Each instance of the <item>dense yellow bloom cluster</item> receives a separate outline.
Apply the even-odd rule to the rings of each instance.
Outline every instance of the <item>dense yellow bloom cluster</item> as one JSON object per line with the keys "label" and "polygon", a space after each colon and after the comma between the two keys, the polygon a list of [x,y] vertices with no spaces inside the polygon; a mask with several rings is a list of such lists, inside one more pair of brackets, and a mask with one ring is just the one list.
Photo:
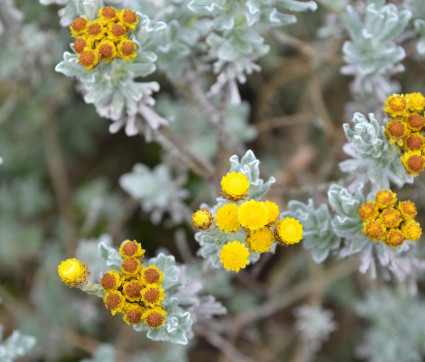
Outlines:
{"label": "dense yellow bloom cluster", "polygon": [[136,325],[143,322],[151,328],[159,328],[164,324],[165,320],[166,312],[162,307],[162,302],[165,296],[165,292],[161,285],[163,281],[163,274],[159,269],[154,266],[147,267],[142,265],[142,259],[145,251],[137,241],[133,241],[127,240],[120,246],[119,253],[123,261],[120,273],[114,270],[105,272],[100,281],[102,287],[105,293],[104,302],[106,307],[114,315],[117,313],[123,313],[123,318],[126,323]]}
{"label": "dense yellow bloom cluster", "polygon": [[119,12],[113,7],[109,6],[100,9],[98,18],[90,22],[84,17],[75,18],[70,26],[72,36],[76,38],[73,47],[76,53],[79,54],[79,62],[87,69],[95,69],[101,60],[108,62],[112,61],[116,57],[126,60],[130,60],[136,56],[136,45],[132,40],[128,39],[128,31],[134,30],[138,21],[138,17],[134,11],[129,9],[124,9]]}
{"label": "dense yellow bloom cluster", "polygon": [[225,244],[220,252],[220,259],[223,267],[229,270],[238,271],[245,268],[249,261],[250,252],[264,253],[269,251],[275,239],[281,245],[297,244],[302,238],[303,230],[299,221],[291,218],[279,219],[279,206],[270,201],[263,202],[252,200],[243,201],[248,195],[250,183],[246,176],[239,172],[232,172],[223,177],[221,183],[223,196],[231,202],[222,205],[216,212],[215,218],[207,209],[202,209],[195,212],[192,217],[192,224],[195,229],[206,231],[215,223],[221,232],[234,233],[244,229],[247,233],[247,242],[233,241]]}
{"label": "dense yellow bloom cluster", "polygon": [[387,123],[385,133],[391,144],[396,144],[402,152],[401,161],[405,168],[407,173],[417,177],[425,167],[425,138],[421,132],[425,130],[425,119],[422,113],[425,107],[425,97],[420,93],[404,94],[394,94],[386,100],[386,108],[383,109],[393,120]]}
{"label": "dense yellow bloom cluster", "polygon": [[62,261],[58,268],[58,273],[62,281],[69,286],[72,287],[80,286],[86,282],[88,275],[88,268],[85,264],[74,258]]}
{"label": "dense yellow bloom cluster", "polygon": [[376,242],[380,240],[385,244],[392,246],[394,248],[403,244],[405,239],[411,241],[418,240],[422,233],[422,230],[419,223],[414,220],[417,213],[415,204],[409,200],[399,202],[396,208],[397,199],[396,194],[389,190],[381,190],[374,197],[374,202],[370,201],[362,204],[358,211],[361,219],[364,220],[363,225],[363,233],[372,240]]}

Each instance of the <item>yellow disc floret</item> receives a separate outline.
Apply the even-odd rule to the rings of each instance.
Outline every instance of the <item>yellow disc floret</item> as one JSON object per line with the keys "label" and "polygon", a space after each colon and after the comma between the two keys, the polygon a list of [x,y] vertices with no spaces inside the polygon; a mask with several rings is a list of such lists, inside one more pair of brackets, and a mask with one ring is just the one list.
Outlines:
{"label": "yellow disc floret", "polygon": [[247,240],[250,250],[256,252],[263,253],[269,251],[271,246],[274,241],[274,235],[272,231],[267,227],[265,227],[258,230],[250,232]]}
{"label": "yellow disc floret", "polygon": [[417,212],[415,204],[409,200],[405,201],[403,201],[399,202],[398,208],[397,208],[401,214],[403,218],[407,219],[411,219],[415,217],[417,214]]}
{"label": "yellow disc floret", "polygon": [[421,115],[417,113],[413,113],[408,117],[406,118],[406,122],[409,129],[413,131],[418,132],[422,130],[425,125],[425,120]]}
{"label": "yellow disc floret", "polygon": [[400,145],[403,143],[403,139],[410,133],[410,131],[405,122],[399,120],[395,120],[387,123],[385,134],[389,140],[391,144],[395,144],[396,143]]}
{"label": "yellow disc floret", "polygon": [[113,7],[112,6],[108,6],[106,7],[100,8],[98,14],[99,18],[105,23],[110,23],[115,22],[118,18],[118,14],[117,10]]}
{"label": "yellow disc floret", "polygon": [[403,244],[404,242],[404,234],[398,229],[391,229],[387,232],[385,242],[386,244],[391,246],[394,248]]}
{"label": "yellow disc floret", "polygon": [[386,108],[383,109],[387,114],[393,118],[406,116],[405,115],[409,112],[408,111],[407,101],[403,95],[399,94],[394,94],[388,98],[385,103],[386,107]]}
{"label": "yellow disc floret", "polygon": [[411,152],[407,152],[402,156],[400,158],[406,170],[407,175],[408,174],[412,174],[414,177],[418,176],[420,172],[424,170],[425,166],[425,157],[421,155],[421,151],[409,151]]}
{"label": "yellow disc floret", "polygon": [[131,302],[136,302],[140,301],[141,297],[141,292],[143,288],[142,284],[137,280],[131,280],[129,281],[124,283],[123,286],[123,293],[127,300]]}
{"label": "yellow disc floret", "polygon": [[240,172],[233,171],[232,173],[227,173],[227,175],[222,178],[221,183],[222,190],[224,197],[228,199],[233,201],[237,201],[242,199],[246,197],[248,193],[250,183],[246,176]]}
{"label": "yellow disc floret", "polygon": [[253,200],[249,200],[241,204],[238,209],[238,219],[241,225],[245,228],[251,230],[249,231],[257,230],[267,225],[269,220],[268,208],[264,203]]}
{"label": "yellow disc floret", "polygon": [[401,215],[399,211],[398,211],[393,208],[387,208],[382,211],[379,217],[379,221],[387,228],[397,228],[402,221]]}
{"label": "yellow disc floret", "polygon": [[211,212],[204,208],[203,209],[197,210],[192,216],[192,225],[195,229],[204,231],[209,229],[213,222],[213,218]]}
{"label": "yellow disc floret", "polygon": [[121,23],[129,30],[134,30],[138,21],[138,17],[136,13],[133,10],[129,9],[124,9],[120,11],[119,15]]}
{"label": "yellow disc floret", "polygon": [[88,268],[85,264],[74,258],[73,258],[62,261],[58,267],[58,273],[62,281],[69,286],[72,287],[80,286],[86,282],[88,275]]}
{"label": "yellow disc floret", "polygon": [[415,112],[422,112],[425,106],[425,98],[421,93],[417,92],[418,93],[412,93],[404,95],[408,102],[408,107],[410,111]]}
{"label": "yellow disc floret", "polygon": [[163,288],[158,284],[147,284],[140,293],[141,295],[142,300],[147,306],[152,307],[158,305],[160,305],[165,296],[165,293]]}
{"label": "yellow disc floret", "polygon": [[248,249],[245,244],[238,241],[232,241],[223,246],[222,250],[220,252],[220,260],[222,264],[225,269],[230,270],[237,272],[241,269],[245,268],[249,261],[248,258],[250,254]]}
{"label": "yellow disc floret", "polygon": [[152,284],[160,284],[164,280],[162,271],[160,270],[155,266],[150,266],[148,267],[143,267],[140,274],[140,281],[143,285]]}
{"label": "yellow disc floret", "polygon": [[100,41],[98,45],[97,46],[97,50],[100,57],[100,59],[104,60],[108,63],[113,60],[117,53],[115,45],[112,41],[105,39],[101,41]]}
{"label": "yellow disc floret", "polygon": [[127,304],[123,312],[123,318],[126,323],[130,325],[136,325],[142,322],[146,309],[139,305],[140,304],[132,303],[127,303]]}
{"label": "yellow disc floret", "polygon": [[118,56],[122,59],[126,60],[130,60],[137,56],[136,49],[136,45],[133,41],[129,40],[123,40],[118,44],[117,48],[118,52]]}
{"label": "yellow disc floret", "polygon": [[365,221],[375,220],[378,216],[379,215],[379,211],[377,207],[372,201],[368,201],[367,203],[363,203],[360,207],[358,211],[360,218]]}
{"label": "yellow disc floret", "polygon": [[297,219],[287,217],[284,219],[280,219],[276,227],[275,236],[278,242],[282,245],[295,244],[300,242],[303,236],[303,227]]}
{"label": "yellow disc floret", "polygon": [[215,218],[214,218],[217,225],[221,231],[228,232],[232,232],[238,231],[241,225],[238,219],[238,206],[234,204],[225,204],[217,210]]}
{"label": "yellow disc floret", "polygon": [[376,242],[381,239],[385,236],[386,230],[385,226],[377,220],[372,220],[374,221],[368,221],[364,222],[364,226],[363,230],[362,230],[365,235],[371,239]]}
{"label": "yellow disc floret", "polygon": [[103,300],[106,308],[111,311],[112,315],[114,315],[117,313],[122,312],[124,308],[126,305],[126,300],[124,296],[117,289],[106,294]]}
{"label": "yellow disc floret", "polygon": [[144,322],[148,327],[153,328],[160,328],[165,322],[165,318],[167,314],[165,310],[164,310],[160,307],[153,307],[155,308],[147,309],[144,315],[143,316]]}
{"label": "yellow disc floret", "polygon": [[118,289],[121,285],[122,283],[122,274],[119,273],[114,270],[110,270],[112,271],[106,271],[103,275],[100,280],[100,283],[104,291],[107,292]]}
{"label": "yellow disc floret", "polygon": [[78,18],[74,19],[70,27],[71,33],[73,37],[77,37],[85,33],[88,23],[87,19],[84,17],[76,17]]}
{"label": "yellow disc floret", "polygon": [[136,240],[131,241],[129,240],[125,240],[121,245],[119,249],[119,253],[122,259],[133,258],[142,258],[144,255],[145,251],[146,250],[142,249],[141,244],[136,241]]}
{"label": "yellow disc floret", "polygon": [[141,268],[141,264],[139,260],[135,258],[128,258],[123,261],[123,263],[120,267],[120,268],[124,275],[126,279],[128,279],[135,276],[140,272]]}
{"label": "yellow disc floret", "polygon": [[99,55],[97,51],[87,48],[85,48],[79,55],[78,59],[81,65],[82,65],[87,69],[92,69],[96,68],[99,62]]}
{"label": "yellow disc floret", "polygon": [[396,205],[397,199],[396,194],[390,190],[381,190],[375,195],[374,200],[378,208],[382,209],[387,208],[394,207],[395,203]]}
{"label": "yellow disc floret", "polygon": [[264,202],[264,204],[267,208],[268,212],[268,220],[267,225],[271,226],[272,225],[276,222],[279,215],[279,209],[278,205],[268,200]]}
{"label": "yellow disc floret", "polygon": [[416,132],[412,133],[404,139],[403,147],[405,151],[409,152],[410,151],[421,151],[424,147],[425,141],[425,137],[423,137],[420,133]]}
{"label": "yellow disc floret", "polygon": [[410,241],[415,241],[419,239],[422,233],[422,229],[419,223],[413,219],[409,220],[408,220],[403,224],[401,229],[403,233],[405,239],[409,240]]}

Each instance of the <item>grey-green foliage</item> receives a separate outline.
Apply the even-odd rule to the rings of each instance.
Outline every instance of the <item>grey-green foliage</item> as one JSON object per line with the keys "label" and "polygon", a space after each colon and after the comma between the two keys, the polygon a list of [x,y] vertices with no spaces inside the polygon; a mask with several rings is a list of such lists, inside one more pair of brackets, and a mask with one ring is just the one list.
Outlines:
{"label": "grey-green foliage", "polygon": [[353,158],[340,163],[341,170],[348,173],[358,173],[359,180],[365,183],[370,180],[375,185],[377,189],[389,189],[391,181],[400,187],[407,183],[413,183],[413,176],[407,174],[400,160],[400,153],[398,149],[395,145],[391,145],[385,135],[385,127],[379,124],[373,113],[369,114],[369,121],[362,113],[355,113],[352,121],[354,125],[353,130],[347,122],[343,126],[348,143],[344,147],[344,151]]}
{"label": "grey-green foliage", "polygon": [[323,262],[329,255],[333,251],[339,251],[341,239],[335,232],[332,225],[332,218],[326,204],[322,204],[319,208],[315,209],[314,203],[312,199],[309,199],[307,204],[292,199],[288,204],[288,210],[280,215],[281,218],[290,217],[297,219],[303,226],[303,247],[306,249],[311,249],[311,253],[313,260],[317,263]]}
{"label": "grey-green foliage", "polygon": [[420,37],[417,44],[417,49],[418,53],[424,55],[425,53],[425,20],[421,19],[417,19],[414,23],[415,28],[419,34],[421,36]]}
{"label": "grey-green foliage", "polygon": [[357,349],[357,353],[360,358],[366,358],[371,361],[376,362],[419,362],[424,360],[425,356],[425,315],[423,312],[425,308],[425,303],[423,298],[409,295],[401,286],[398,290],[390,289],[384,289],[368,293],[365,299],[355,304],[355,309],[357,313],[368,321],[368,326],[365,332],[362,333],[362,340]]}
{"label": "grey-green foliage", "polygon": [[116,355],[115,350],[113,346],[108,344],[102,344],[94,353],[92,357],[93,358],[86,358],[79,361],[81,362],[115,362],[116,360]]}
{"label": "grey-green foliage", "polygon": [[3,340],[3,327],[0,323],[0,360],[3,362],[11,362],[20,357],[26,356],[31,349],[32,349],[36,342],[36,338],[32,336],[26,335],[21,334],[19,331],[15,330],[7,339]]}
{"label": "grey-green foliage", "polygon": [[142,164],[136,164],[131,173],[126,173],[120,177],[120,186],[135,199],[141,201],[141,206],[144,211],[151,213],[151,219],[155,224],[160,222],[165,212],[168,212],[171,218],[171,223],[176,224],[190,219],[190,211],[183,201],[188,197],[188,191],[182,188],[187,181],[184,176],[173,178],[167,165],[162,164],[158,165],[152,170],[148,167]]}
{"label": "grey-green foliage", "polygon": [[[260,177],[259,161],[251,150],[248,150],[240,160],[237,155],[230,156],[230,165],[229,172],[240,172],[246,176],[250,183],[248,195],[243,201],[239,201],[239,204],[248,200],[260,200],[266,195],[271,186],[275,182],[275,178],[271,176],[265,183]],[[208,231],[200,231],[195,234],[195,240],[200,244],[200,248],[198,252],[202,257],[207,258],[212,265],[217,268],[221,267],[220,258],[219,254],[223,246],[229,242],[236,240],[240,242],[245,243],[247,239],[247,232],[242,228],[234,233],[227,233],[220,231],[215,222]],[[217,203],[209,209],[214,217],[217,209],[230,201],[218,196]],[[249,258],[250,263],[254,263],[258,261],[260,254],[256,252],[252,252]],[[272,244],[270,252],[274,253],[276,246],[276,242]]]}

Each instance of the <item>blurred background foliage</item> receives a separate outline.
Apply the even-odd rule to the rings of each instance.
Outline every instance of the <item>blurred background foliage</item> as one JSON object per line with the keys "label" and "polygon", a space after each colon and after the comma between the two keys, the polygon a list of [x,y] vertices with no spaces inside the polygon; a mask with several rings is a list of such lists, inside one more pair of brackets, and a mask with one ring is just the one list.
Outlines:
{"label": "blurred background foliage", "polygon": [[[33,361],[306,361],[421,361],[425,353],[423,279],[418,280],[418,294],[413,296],[395,281],[373,280],[357,271],[358,259],[337,261],[331,258],[318,265],[302,247],[278,248],[276,254],[264,256],[259,263],[240,272],[236,278],[228,272],[203,273],[201,263],[193,259],[198,247],[184,219],[204,201],[214,201],[215,192],[205,181],[191,173],[179,182],[188,192],[175,199],[183,205],[186,214],[170,215],[161,211],[153,217],[152,210],[161,209],[161,205],[143,205],[143,194],[133,199],[126,189],[121,175],[134,175],[138,163],[144,164],[137,171],[153,178],[149,172],[159,172],[164,182],[168,171],[159,169],[163,150],[155,143],[147,143],[143,136],[127,137],[124,132],[108,134],[109,121],[99,117],[92,105],[85,104],[73,80],[53,71],[71,41],[68,29],[59,27],[58,6],[42,6],[36,1],[15,0],[3,0],[0,4],[0,151],[3,162],[0,166],[0,318],[5,340],[15,330],[37,338],[36,344],[22,360]],[[341,125],[352,117],[347,104],[353,100],[348,87],[353,78],[340,74],[343,61],[342,44],[349,36],[343,27],[342,14],[347,3],[361,8],[361,1],[321,0],[317,12],[297,14],[297,24],[267,31],[266,39],[271,51],[258,61],[263,71],[253,73],[240,88],[243,104],[226,111],[228,127],[257,154],[265,180],[272,174],[278,179],[268,196],[284,210],[291,199],[306,203],[312,198],[317,208],[326,201],[326,192],[331,182],[343,177],[337,165],[346,158],[340,150],[346,141]],[[205,289],[228,307],[228,314],[194,328],[195,338],[185,347],[149,340],[106,311],[100,300],[67,288],[57,277],[57,265],[63,260],[76,255],[93,266],[92,273],[99,274],[94,258],[96,241],[106,237],[115,245],[128,238],[140,241],[150,257],[163,247],[187,265],[187,274],[201,275]],[[151,78],[162,85],[157,107],[162,115],[176,119],[170,127],[178,133],[187,133],[194,151],[214,161],[217,150],[216,134],[208,135],[201,115],[176,101],[184,94],[156,72]],[[405,71],[394,76],[404,92],[425,91],[425,58],[416,51],[416,38],[410,34],[399,40],[406,52]],[[424,212],[425,189],[422,179],[398,191],[400,198],[415,200],[421,216]],[[249,115],[249,127],[238,127],[231,121],[241,119],[238,115]],[[232,154],[227,151],[216,179],[217,183],[228,167],[227,159]],[[390,1],[400,8],[417,6],[414,1]],[[185,118],[191,111],[200,123],[186,125]],[[373,111],[375,106],[363,103],[360,112]],[[425,250],[420,241],[416,253],[422,258]]]}

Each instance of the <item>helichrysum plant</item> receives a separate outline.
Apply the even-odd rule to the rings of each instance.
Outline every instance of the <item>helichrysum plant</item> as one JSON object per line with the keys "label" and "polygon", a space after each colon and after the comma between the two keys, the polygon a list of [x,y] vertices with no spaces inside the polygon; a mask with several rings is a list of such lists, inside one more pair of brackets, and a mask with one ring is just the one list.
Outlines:
{"label": "helichrysum plant", "polygon": [[230,158],[231,166],[229,171],[221,180],[222,197],[217,198],[217,204],[209,210],[208,208],[202,208],[194,213],[192,219],[192,226],[199,231],[196,235],[196,239],[201,245],[200,254],[205,257],[209,257],[213,265],[218,267],[220,262],[225,269],[237,272],[241,269],[244,269],[249,262],[255,262],[261,253],[274,251],[276,243],[286,246],[299,243],[303,236],[303,227],[297,219],[288,217],[279,219],[279,210],[278,205],[268,200],[264,201],[257,201],[264,197],[274,180],[272,177],[265,183],[259,177],[259,162],[255,157],[252,151],[248,151],[242,158],[240,163],[236,155]]}
{"label": "helichrysum plant", "polygon": [[0,324],[0,360],[3,362],[12,362],[17,359],[29,354],[30,350],[33,348],[36,343],[36,338],[32,336],[22,334],[16,330],[7,338],[3,340],[3,326],[4,325]]}

